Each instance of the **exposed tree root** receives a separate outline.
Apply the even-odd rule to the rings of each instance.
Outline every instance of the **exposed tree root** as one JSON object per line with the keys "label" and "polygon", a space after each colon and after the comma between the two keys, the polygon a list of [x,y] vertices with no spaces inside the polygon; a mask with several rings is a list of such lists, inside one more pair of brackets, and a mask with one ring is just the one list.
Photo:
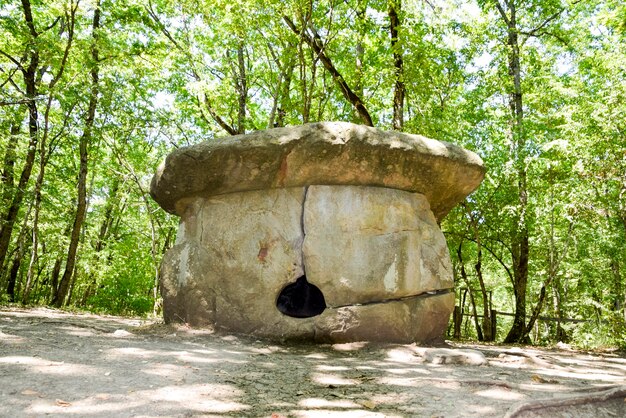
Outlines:
{"label": "exposed tree root", "polygon": [[554,408],[574,406],[592,403],[604,402],[621,397],[626,397],[626,386],[617,386],[609,389],[598,392],[569,397],[550,399],[543,399],[524,402],[514,406],[506,413],[505,418],[512,418],[521,416],[525,412],[537,411],[548,408]]}

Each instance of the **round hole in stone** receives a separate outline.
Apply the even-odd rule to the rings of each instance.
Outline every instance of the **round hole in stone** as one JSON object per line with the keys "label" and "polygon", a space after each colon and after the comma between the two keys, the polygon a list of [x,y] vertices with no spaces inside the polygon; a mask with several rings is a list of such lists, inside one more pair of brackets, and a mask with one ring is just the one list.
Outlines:
{"label": "round hole in stone", "polygon": [[278,296],[276,304],[277,309],[285,315],[297,318],[307,318],[319,315],[325,310],[326,306],[324,296],[320,289],[307,281],[306,276],[298,277],[295,283],[291,283],[284,287]]}

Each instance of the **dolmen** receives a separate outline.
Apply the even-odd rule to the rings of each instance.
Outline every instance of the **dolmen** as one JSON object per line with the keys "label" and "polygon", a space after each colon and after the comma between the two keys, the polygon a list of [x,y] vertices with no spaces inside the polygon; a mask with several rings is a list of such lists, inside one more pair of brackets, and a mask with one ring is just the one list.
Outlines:
{"label": "dolmen", "polygon": [[439,224],[449,211],[479,186],[484,176],[483,162],[476,154],[454,145],[418,136],[341,122],[322,122],[262,131],[216,139],[174,150],[158,168],[151,185],[151,195],[164,210],[181,218],[175,245],[163,257],[160,276],[165,322],[181,322],[198,327],[209,326],[233,332],[284,340],[294,339],[324,342],[380,341],[403,343],[417,342],[426,343],[441,340],[454,306],[453,273],[447,245]]}

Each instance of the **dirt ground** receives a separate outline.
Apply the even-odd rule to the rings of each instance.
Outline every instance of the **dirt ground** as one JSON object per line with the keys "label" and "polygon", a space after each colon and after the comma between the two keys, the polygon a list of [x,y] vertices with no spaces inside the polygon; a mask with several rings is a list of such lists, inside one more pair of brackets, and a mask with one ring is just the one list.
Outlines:
{"label": "dirt ground", "polygon": [[525,417],[626,417],[626,359],[613,353],[591,354],[565,349],[554,350],[454,344],[446,348],[422,347],[414,345],[371,345],[363,343],[328,345],[280,344],[237,336],[170,326],[126,318],[71,314],[47,309],[19,310],[0,310],[0,417],[70,416],[75,417],[188,417],[192,416],[267,417]]}

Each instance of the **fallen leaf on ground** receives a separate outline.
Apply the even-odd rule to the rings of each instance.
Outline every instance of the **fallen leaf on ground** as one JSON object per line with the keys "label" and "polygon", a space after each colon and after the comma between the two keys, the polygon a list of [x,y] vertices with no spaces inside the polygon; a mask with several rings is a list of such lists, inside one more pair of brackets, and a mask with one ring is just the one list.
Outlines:
{"label": "fallen leaf on ground", "polygon": [[556,383],[560,383],[556,380],[550,379],[546,379],[536,374],[535,374],[531,376],[531,378],[532,380],[538,383],[551,383],[555,384]]}
{"label": "fallen leaf on ground", "polygon": [[361,402],[361,405],[367,408],[368,409],[372,409],[376,407],[376,403],[374,401],[368,400],[366,400]]}

